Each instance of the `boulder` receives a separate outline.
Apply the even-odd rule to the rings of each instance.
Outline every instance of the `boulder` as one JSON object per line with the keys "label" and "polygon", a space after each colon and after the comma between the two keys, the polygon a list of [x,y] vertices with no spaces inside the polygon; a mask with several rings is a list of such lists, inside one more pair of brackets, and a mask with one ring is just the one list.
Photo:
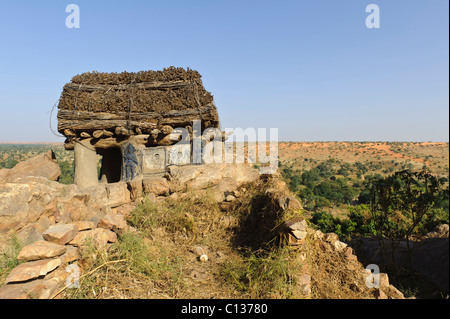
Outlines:
{"label": "boulder", "polygon": [[78,231],[78,229],[76,225],[72,224],[59,224],[49,227],[43,234],[43,236],[45,240],[62,245],[63,245],[69,242],[74,238]]}
{"label": "boulder", "polygon": [[167,167],[167,176],[170,181],[175,180],[182,184],[186,184],[189,180],[190,181],[194,179],[201,174],[200,167],[202,166],[198,165],[187,165],[185,166],[171,166]]}
{"label": "boulder", "polygon": [[[72,183],[71,185],[65,185],[58,193],[58,212],[56,213],[55,220],[60,223],[69,223],[73,221],[87,220],[93,216],[99,207],[92,199],[91,189],[82,189]],[[101,195],[106,198],[106,191]]]}
{"label": "boulder", "polygon": [[347,244],[338,240],[333,243],[333,245],[335,250],[339,252],[344,250],[347,246]]}
{"label": "boulder", "polygon": [[96,229],[78,232],[78,233],[73,240],[68,243],[71,245],[77,246],[79,247],[88,245],[92,243],[95,248],[104,248],[109,241],[111,243],[117,241],[117,235],[113,231],[102,228],[96,228]]}
{"label": "boulder", "polygon": [[312,238],[315,240],[322,240],[324,238],[325,234],[319,230],[311,230],[312,232]]}
{"label": "boulder", "polygon": [[60,206],[63,210],[59,223],[63,223],[68,224],[77,221],[88,220],[96,213],[96,209],[91,207],[87,205],[85,201],[78,198],[72,198],[70,201],[60,204]]}
{"label": "boulder", "polygon": [[222,184],[228,184],[225,190],[222,186],[221,190],[231,192],[238,188],[238,186],[243,183],[256,181],[260,176],[259,171],[247,164],[225,163],[219,164],[192,165],[182,166],[168,166],[166,177],[172,182],[175,181],[182,185],[187,185],[187,188],[193,190],[207,189]]}
{"label": "boulder", "polygon": [[226,202],[231,202],[235,200],[236,198],[235,196],[231,195],[227,195],[225,199]]}
{"label": "boulder", "polygon": [[115,214],[117,215],[107,215],[100,220],[97,225],[97,227],[106,229],[111,230],[119,234],[120,234],[126,231],[128,227],[127,223],[124,219],[123,215]]}
{"label": "boulder", "polygon": [[[395,240],[393,244],[389,239],[371,238],[367,238],[359,237],[354,239],[349,243],[352,248],[355,249],[358,260],[365,264],[376,264],[382,266],[387,262],[392,262],[391,257],[393,255],[396,266],[407,268],[411,265],[412,270],[424,280],[432,284],[443,293],[448,293],[449,289],[449,237],[425,238],[419,241],[412,240],[409,242],[410,250],[408,251],[406,240]],[[392,253],[392,247],[394,247],[394,253]],[[411,258],[411,264],[409,264],[409,258]]]}
{"label": "boulder", "polygon": [[24,161],[18,163],[17,165],[10,169],[1,169],[0,179],[6,182],[15,182],[19,178],[29,176],[37,176],[47,178],[48,180],[57,181],[61,175],[61,171],[57,162],[54,152],[50,150],[46,153],[40,154],[34,157]]}
{"label": "boulder", "polygon": [[379,273],[379,287],[382,288],[386,288],[390,286],[388,274],[384,273]]}
{"label": "boulder", "polygon": [[27,219],[30,203],[33,198],[33,195],[31,191],[31,186],[26,184],[14,184],[8,183],[6,184],[0,184],[0,232],[5,232],[12,229],[16,229],[22,225],[23,225],[23,220]]}
{"label": "boulder", "polygon": [[292,231],[296,230],[299,231],[306,231],[307,229],[307,223],[305,219],[301,217],[297,217],[290,221],[285,223],[286,228]]}
{"label": "boulder", "polygon": [[54,257],[59,256],[66,252],[67,248],[63,245],[61,245],[42,240],[35,242],[24,247],[19,253],[17,257],[18,261],[31,261],[50,258]]}
{"label": "boulder", "polygon": [[307,235],[307,231],[294,230],[292,231],[291,232],[296,239],[301,240],[305,239],[305,238]]}
{"label": "boulder", "polygon": [[292,196],[282,196],[277,199],[278,201],[279,206],[284,210],[293,209],[303,209],[303,208],[299,200]]}
{"label": "boulder", "polygon": [[324,241],[333,245],[334,245],[335,242],[339,241],[339,238],[337,234],[333,233],[326,233],[324,236]]}
{"label": "boulder", "polygon": [[38,279],[26,282],[12,283],[5,285],[0,288],[0,299],[47,299],[51,297],[58,287],[58,284],[52,280]]}
{"label": "boulder", "polygon": [[[115,207],[112,211],[113,214],[119,214],[125,217],[125,218],[130,215],[130,214],[137,206],[137,204],[135,203],[128,203],[130,204],[125,204],[118,207]],[[151,200],[155,200],[149,195],[147,195],[146,198]],[[152,195],[154,196],[153,193]]]}
{"label": "boulder", "polygon": [[168,180],[166,178],[159,176],[152,176],[150,177],[145,177],[142,182],[143,184],[143,189],[146,194],[151,193],[157,196],[169,195],[170,188]]}
{"label": "boulder", "polygon": [[424,236],[427,238],[448,238],[449,236],[449,225],[447,224],[443,224],[435,227],[435,229],[431,232],[428,233]]}
{"label": "boulder", "polygon": [[380,289],[376,289],[375,291],[374,289],[374,297],[377,299],[388,299],[388,298],[384,292]]}
{"label": "boulder", "polygon": [[72,262],[81,258],[78,248],[70,245],[66,245],[66,252],[60,256],[59,255],[59,260],[60,258],[62,264],[66,264]]}
{"label": "boulder", "polygon": [[53,297],[65,282],[66,278],[71,274],[63,267],[59,267],[48,273],[42,278],[31,280],[24,282],[17,282],[9,283],[0,288],[0,299],[49,299]]}
{"label": "boulder", "polygon": [[52,258],[54,259],[49,259],[27,262],[21,264],[16,267],[12,270],[8,276],[5,281],[6,283],[26,281],[32,279],[45,275],[56,268],[61,264],[61,260],[58,258]]}
{"label": "boulder", "polygon": [[7,232],[21,229],[24,226],[37,221],[42,216],[48,216],[53,215],[56,209],[59,198],[58,197],[61,192],[63,185],[53,181],[50,181],[44,178],[19,178],[17,183],[10,183],[0,184],[0,232]]}
{"label": "boulder", "polygon": [[168,180],[169,186],[169,192],[172,193],[179,193],[186,192],[187,188],[187,185],[182,183],[179,181],[175,179],[171,179],[173,180]]}
{"label": "boulder", "polygon": [[77,221],[72,223],[73,224],[77,226],[78,231],[88,230],[92,229],[96,227],[95,223],[92,221]]}
{"label": "boulder", "polygon": [[131,202],[131,195],[126,182],[120,181],[122,182],[112,183],[106,184],[106,189],[108,201],[107,201],[105,206],[108,206],[112,208],[120,206],[128,203]]}
{"label": "boulder", "polygon": [[114,183],[101,184],[84,188],[82,189],[82,193],[89,196],[87,203],[89,207],[96,208],[110,207],[112,208],[120,206],[131,202],[131,196],[130,191],[126,182],[122,181]]}
{"label": "boulder", "polygon": [[350,247],[346,247],[344,250],[344,255],[347,261],[356,261],[358,260],[356,255],[354,254],[354,250]]}
{"label": "boulder", "polygon": [[28,245],[37,241],[44,240],[42,234],[44,230],[41,229],[37,223],[33,223],[24,227],[17,233],[17,237],[22,245]]}
{"label": "boulder", "polygon": [[127,186],[130,193],[131,200],[135,200],[143,196],[143,183],[142,178],[137,178],[139,179],[135,179],[128,181],[127,182]]}
{"label": "boulder", "polygon": [[179,194],[177,193],[173,193],[171,194],[167,197],[174,201],[178,200],[179,196]]}
{"label": "boulder", "polygon": [[392,285],[387,286],[389,287],[382,288],[382,290],[389,299],[405,299],[404,294],[395,287]]}

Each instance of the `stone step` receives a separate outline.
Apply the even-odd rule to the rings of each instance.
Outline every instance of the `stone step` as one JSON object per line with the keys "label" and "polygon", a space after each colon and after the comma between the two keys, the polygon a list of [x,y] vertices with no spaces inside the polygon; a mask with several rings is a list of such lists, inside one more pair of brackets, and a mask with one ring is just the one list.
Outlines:
{"label": "stone step", "polygon": [[35,242],[24,247],[19,253],[17,259],[20,261],[31,261],[50,258],[54,257],[59,256],[66,252],[67,248],[63,245],[61,245],[43,240],[40,240]]}
{"label": "stone step", "polygon": [[78,231],[78,229],[76,225],[72,224],[57,224],[48,228],[43,234],[44,239],[51,242],[58,244],[63,245],[69,242],[74,238]]}
{"label": "stone step", "polygon": [[45,275],[56,268],[61,264],[61,261],[58,257],[53,259],[49,259],[34,261],[23,263],[14,268],[8,276],[5,281],[7,283],[17,282],[21,282],[40,277]]}

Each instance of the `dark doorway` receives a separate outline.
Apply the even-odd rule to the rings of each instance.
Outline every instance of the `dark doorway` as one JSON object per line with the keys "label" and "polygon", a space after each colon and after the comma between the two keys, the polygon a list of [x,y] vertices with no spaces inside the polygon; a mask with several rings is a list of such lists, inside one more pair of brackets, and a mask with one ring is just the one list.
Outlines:
{"label": "dark doorway", "polygon": [[119,148],[113,148],[109,149],[105,149],[97,152],[102,156],[102,161],[100,173],[100,182],[112,183],[119,182],[121,179],[122,161],[122,157],[121,152]]}

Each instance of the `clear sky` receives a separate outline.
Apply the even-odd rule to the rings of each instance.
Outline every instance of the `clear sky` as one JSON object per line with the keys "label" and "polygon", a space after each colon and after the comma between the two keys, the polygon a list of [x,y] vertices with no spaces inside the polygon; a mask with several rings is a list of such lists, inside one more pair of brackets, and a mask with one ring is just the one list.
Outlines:
{"label": "clear sky", "polygon": [[[65,141],[50,131],[50,120],[55,131],[57,125],[55,113],[50,119],[50,111],[59,98],[63,87],[74,75],[93,70],[107,72],[158,70],[170,66],[189,67],[200,71],[206,89],[212,93],[219,111],[222,128],[278,128],[280,141],[449,141],[449,0],[314,0],[302,1],[228,0],[62,1],[29,0],[25,1],[0,0],[0,141]],[[66,28],[66,6],[72,3],[80,8],[80,28]],[[366,28],[366,6],[373,3],[379,6],[380,28]]]}

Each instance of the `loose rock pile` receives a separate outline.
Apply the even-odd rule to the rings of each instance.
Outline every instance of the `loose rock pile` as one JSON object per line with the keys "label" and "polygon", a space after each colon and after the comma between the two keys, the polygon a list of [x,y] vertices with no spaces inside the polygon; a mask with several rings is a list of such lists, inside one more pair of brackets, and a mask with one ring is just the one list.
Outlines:
{"label": "loose rock pile", "polygon": [[6,284],[0,290],[0,299],[21,299],[28,298],[45,299],[54,297],[63,285],[69,286],[73,282],[67,282],[68,278],[72,280],[71,275],[73,268],[68,266],[80,258],[80,250],[90,245],[97,249],[105,248],[108,244],[117,241],[117,235],[134,230],[126,224],[123,216],[118,214],[104,216],[97,224],[90,221],[82,221],[66,224],[56,224],[48,228],[43,234],[44,240],[39,240],[25,246],[19,253],[17,259],[22,262],[10,272],[6,279]]}
{"label": "loose rock pile", "polygon": [[[403,294],[389,283],[387,274],[381,272],[377,278],[359,262],[354,250],[347,244],[339,240],[338,234],[332,233],[323,233],[312,226],[303,216],[301,203],[291,195],[286,186],[279,176],[275,175],[271,177],[272,186],[265,191],[264,197],[259,198],[259,203],[266,203],[257,209],[263,211],[254,215],[260,219],[256,232],[260,229],[276,229],[280,234],[280,244],[287,244],[291,249],[294,260],[300,267],[301,271],[295,275],[296,291],[306,298],[329,298],[333,299],[350,298],[404,299]],[[284,225],[273,228],[273,221],[284,220]]]}
{"label": "loose rock pile", "polygon": [[117,241],[118,236],[133,230],[126,222],[124,217],[136,206],[135,201],[145,195],[153,201],[175,199],[179,196],[187,196],[187,191],[208,192],[219,200],[224,200],[227,195],[232,193],[242,183],[251,182],[259,178],[259,172],[247,164],[217,165],[175,167],[165,175],[156,175],[142,179],[136,179],[132,181],[97,185],[93,187],[81,188],[74,185],[64,185],[41,176],[28,176],[26,171],[15,175],[13,180],[0,180],[0,254],[5,246],[5,239],[14,232],[24,246],[17,258],[21,263],[10,272],[6,278],[6,285],[0,288],[0,298],[50,298],[65,286],[73,268],[68,267],[80,258],[80,254],[88,244],[99,250]]}
{"label": "loose rock pile", "polygon": [[[303,272],[298,275],[298,288],[306,298],[312,294],[311,285],[321,285],[321,282],[331,281],[333,276],[333,272],[340,272],[339,276],[346,281],[342,283],[342,291],[349,289],[351,295],[355,296],[360,295],[366,298],[387,299],[404,299],[403,294],[389,282],[387,273],[379,273],[378,281],[369,270],[365,269],[356,256],[354,250],[345,243],[340,241],[338,237],[335,233],[323,233],[308,226],[307,221],[302,218],[296,218],[285,223],[286,230],[286,234],[288,238],[288,243],[297,250],[298,257],[300,262],[304,263]],[[329,269],[323,269],[322,265],[318,264],[320,257],[320,261],[328,264]],[[326,273],[328,271],[329,278],[321,279],[322,271]],[[325,255],[332,260],[330,263],[322,258]],[[379,286],[372,286],[375,284]]]}

